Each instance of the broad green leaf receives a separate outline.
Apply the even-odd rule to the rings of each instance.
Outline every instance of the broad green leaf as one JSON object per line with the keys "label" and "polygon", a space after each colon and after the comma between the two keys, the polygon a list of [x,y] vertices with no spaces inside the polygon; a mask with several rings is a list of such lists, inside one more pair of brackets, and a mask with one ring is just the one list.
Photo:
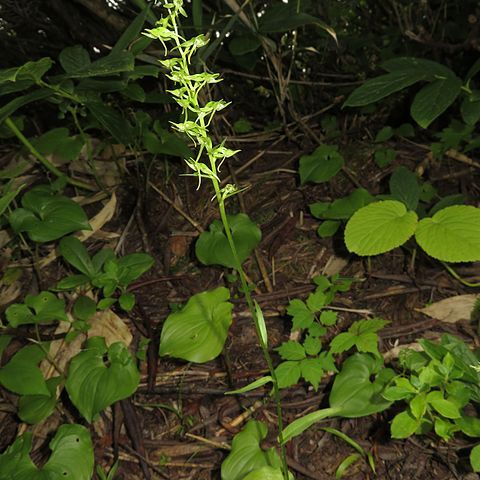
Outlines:
{"label": "broad green leaf", "polygon": [[20,398],[18,405],[18,417],[24,422],[32,424],[38,423],[48,417],[54,411],[57,400],[56,390],[62,379],[62,377],[54,377],[45,381],[50,394],[49,396],[43,395],[25,395]]}
{"label": "broad green leaf", "polygon": [[304,12],[297,8],[297,3],[284,4],[286,3],[280,3],[269,6],[259,20],[259,31],[263,33],[268,33],[285,32],[309,24],[318,26],[324,30],[337,42],[336,31],[320,19]]}
{"label": "broad green leaf", "polygon": [[267,437],[267,427],[263,423],[253,420],[249,420],[244,429],[233,438],[231,451],[222,464],[221,469],[221,480],[244,480],[247,475],[252,472],[263,467],[280,468],[281,462],[276,451],[273,447],[268,450],[264,450],[260,447],[260,443]]}
{"label": "broad green leaf", "polygon": [[293,317],[292,322],[293,320],[292,330],[304,329],[310,327],[314,321],[314,315],[311,310],[307,307],[303,301],[299,299],[295,299],[290,301],[289,305],[287,308],[287,314]]}
{"label": "broad green leaf", "polygon": [[434,422],[434,427],[435,433],[445,441],[450,440],[454,433],[460,429],[452,422],[441,417],[435,417]]}
{"label": "broad green leaf", "polygon": [[83,274],[90,278],[94,276],[96,272],[86,248],[82,242],[78,238],[71,236],[60,239],[59,247],[60,252],[64,260]]}
{"label": "broad green leaf", "polygon": [[143,143],[145,147],[150,153],[160,155],[165,155],[187,159],[193,156],[193,152],[192,151],[181,137],[176,134],[164,130],[157,127],[155,133],[147,129],[143,134]]}
{"label": "broad green leaf", "polygon": [[68,197],[57,195],[53,195],[45,190],[41,187],[36,187],[25,194],[22,198],[22,204],[23,208],[19,208],[13,211],[9,218],[10,224],[15,232],[22,232],[26,231],[32,241],[40,243],[52,241],[72,232],[82,230],[91,230],[88,219],[82,207]]}
{"label": "broad green leaf", "polygon": [[458,407],[454,402],[444,398],[443,394],[439,391],[431,391],[427,396],[427,402],[432,405],[435,410],[443,416],[450,419],[457,419],[461,417],[460,411]]}
{"label": "broad green leaf", "polygon": [[[107,348],[104,337],[91,337],[87,342],[84,350],[75,356],[70,362],[65,386],[71,401],[88,422],[92,422],[95,416],[107,407],[120,400],[127,398],[134,393],[139,384],[140,376],[133,358],[124,344],[120,342],[114,343]],[[108,356],[108,367],[103,359]]]}
{"label": "broad green leaf", "polygon": [[301,374],[304,379],[312,385],[315,391],[317,391],[322,378],[324,373],[322,366],[322,362],[317,358],[307,358],[300,361]]}
{"label": "broad green leaf", "polygon": [[240,394],[248,392],[264,386],[264,385],[273,381],[271,376],[266,376],[260,378],[241,388],[233,391],[226,392],[225,394],[227,395]]}
{"label": "broad green leaf", "polygon": [[378,148],[374,153],[374,160],[379,168],[383,168],[387,166],[393,162],[397,156],[397,152],[393,149],[389,148]]}
{"label": "broad green leaf", "polygon": [[458,77],[450,76],[443,79],[434,81],[430,84],[425,86],[417,93],[411,106],[411,114],[413,118],[422,128],[426,128],[454,102],[461,90],[462,82]]}
{"label": "broad green leaf", "polygon": [[321,144],[311,155],[304,155],[300,158],[299,167],[300,180],[302,185],[308,182],[319,183],[323,183],[328,181],[340,171],[344,164],[344,158],[338,151],[336,146]]}
{"label": "broad green leaf", "polygon": [[123,293],[119,298],[119,304],[122,309],[128,312],[132,310],[135,305],[135,295],[132,293],[126,292],[128,293]]}
{"label": "broad green leaf", "polygon": [[392,200],[387,200],[369,204],[356,212],[347,223],[345,231],[345,240],[348,250],[362,256],[368,256],[381,254],[391,250],[405,243],[414,233],[417,226],[417,216],[415,212],[408,211],[403,203]]}
{"label": "broad green leaf", "polygon": [[65,47],[60,53],[58,58],[61,65],[67,74],[72,74],[87,69],[91,64],[91,60],[88,51],[80,45],[74,45],[76,46]]}
{"label": "broad green leaf", "polygon": [[307,355],[314,356],[318,355],[322,347],[322,343],[320,339],[316,336],[310,334],[308,335],[307,335],[303,344],[303,346]]}
{"label": "broad green leaf", "polygon": [[453,71],[447,67],[437,62],[431,60],[412,57],[398,57],[387,60],[382,64],[382,68],[390,72],[409,72],[417,75],[421,73],[424,75],[425,80],[434,80],[439,77],[450,77],[454,76]]}
{"label": "broad green leaf", "polygon": [[97,305],[95,301],[89,297],[84,295],[80,295],[75,301],[73,308],[73,312],[76,318],[85,321],[89,320],[96,312]]}
{"label": "broad green leaf", "polygon": [[261,45],[261,43],[258,37],[252,34],[244,34],[246,35],[235,36],[230,42],[228,46],[230,53],[235,56],[245,55],[245,54],[256,51]]}
{"label": "broad green leaf", "polygon": [[286,342],[285,342],[279,347],[275,349],[279,354],[283,360],[300,360],[305,358],[306,356],[304,347],[296,341],[291,340]]}
{"label": "broad green leaf", "polygon": [[56,289],[61,291],[66,290],[72,290],[80,286],[86,285],[89,281],[88,277],[84,275],[70,275],[60,280],[56,285]]}
{"label": "broad green leaf", "polygon": [[338,316],[336,312],[330,310],[326,310],[321,312],[320,317],[319,319],[321,324],[327,326],[333,326],[337,322],[337,318]]}
{"label": "broad green leaf", "polygon": [[382,395],[386,399],[393,402],[394,401],[406,399],[417,393],[417,389],[411,385],[410,381],[406,378],[400,377],[395,377],[394,381],[394,385],[386,388]]}
{"label": "broad green leaf", "polygon": [[394,199],[404,203],[408,210],[416,210],[420,199],[421,189],[417,175],[406,168],[402,166],[394,171],[390,178],[389,183],[390,191]]}
{"label": "broad green leaf", "polygon": [[67,128],[55,128],[32,140],[31,143],[38,151],[44,155],[54,155],[66,162],[75,160],[79,157],[81,150],[84,146],[84,142],[80,135],[76,136],[69,136],[69,132]]}
{"label": "broad green leaf", "polygon": [[[241,480],[284,480],[284,476],[280,467],[276,468],[269,466],[264,466],[251,472],[245,477]],[[289,480],[293,480],[294,479],[293,475],[289,472]]]}
{"label": "broad green leaf", "polygon": [[472,206],[460,205],[443,208],[432,217],[422,219],[418,224],[415,234],[416,241],[427,254],[441,261],[448,262],[468,262],[480,260],[480,209]]}
{"label": "broad green leaf", "polygon": [[470,463],[474,472],[480,472],[480,445],[476,445],[471,451],[470,454],[469,459],[470,457]]}
{"label": "broad green leaf", "polygon": [[401,439],[407,438],[414,434],[417,429],[420,425],[420,420],[417,420],[407,409],[395,416],[392,422],[391,427],[391,434],[392,438]]}
{"label": "broad green leaf", "polygon": [[422,72],[414,73],[410,71],[396,71],[368,80],[362,85],[352,92],[345,102],[344,106],[355,107],[366,106],[414,84],[424,79],[426,75]]}
{"label": "broad green leaf", "polygon": [[119,282],[121,285],[128,286],[133,281],[137,279],[151,268],[155,262],[151,256],[145,253],[132,253],[119,258],[116,262],[120,268]]}
{"label": "broad green leaf", "polygon": [[470,94],[465,96],[461,104],[461,111],[462,117],[466,124],[474,126],[480,119],[480,90],[475,90]]}
{"label": "broad green leaf", "polygon": [[455,419],[455,422],[464,434],[468,436],[473,438],[480,437],[480,419],[475,416],[464,415],[463,412],[461,418]]}
{"label": "broad green leaf", "polygon": [[427,398],[425,392],[422,392],[411,399],[409,404],[411,412],[416,419],[419,420],[424,416],[427,408]]}
{"label": "broad green leaf", "polygon": [[320,204],[314,204],[310,205],[311,213],[316,217],[322,219],[347,220],[358,210],[374,201],[374,197],[365,189],[359,188],[354,190],[351,194],[343,198],[338,199],[333,202],[326,208],[321,211],[315,207]]}
{"label": "broad green leaf", "polygon": [[150,7],[146,5],[143,9],[128,26],[117,41],[112,49],[111,54],[115,55],[119,54],[124,50],[126,50],[131,43],[138,38],[141,32],[148,14],[150,13]]}
{"label": "broad green leaf", "polygon": [[52,90],[46,88],[42,88],[20,96],[18,96],[9,102],[4,105],[0,107],[0,125],[10,116],[23,106],[37,101],[45,99],[53,94]]}
{"label": "broad green leaf", "polygon": [[286,361],[281,363],[276,367],[275,372],[277,377],[278,383],[278,388],[287,388],[295,384],[299,381],[301,375],[301,371],[300,362],[296,361]]}
{"label": "broad green leaf", "polygon": [[60,320],[67,321],[68,319],[65,312],[65,304],[64,300],[59,298],[51,292],[45,291],[35,296],[31,295],[26,295],[24,303],[35,311],[35,318],[36,322],[42,322],[56,320]]}
{"label": "broad green leaf", "polygon": [[192,296],[187,303],[180,311],[170,314],[163,325],[160,342],[160,356],[167,355],[193,362],[202,363],[209,361],[217,357],[222,351],[232,320],[232,313],[233,305],[228,301],[230,294],[226,288],[220,287],[214,290],[203,292]]}
{"label": "broad green leaf", "polygon": [[84,426],[72,424],[60,426],[49,445],[52,453],[46,464],[39,470],[30,458],[30,450],[32,446],[32,434],[28,432],[17,439],[0,457],[0,480],[55,480],[59,479],[82,480],[92,480],[94,468],[94,453],[89,431]]}
{"label": "broad green leaf", "polygon": [[313,312],[317,312],[321,310],[325,306],[327,302],[327,297],[325,293],[321,289],[317,289],[317,290],[309,295],[306,302],[309,309]]}
{"label": "broad green leaf", "polygon": [[385,126],[378,132],[377,133],[375,139],[375,143],[381,143],[389,140],[393,137],[394,133],[393,127],[389,126]]}
{"label": "broad green leaf", "polygon": [[341,221],[331,220],[327,220],[322,222],[320,226],[317,229],[317,234],[318,234],[320,238],[327,238],[331,237],[337,232],[341,225]]}
{"label": "broad green leaf", "polygon": [[335,336],[332,340],[330,344],[330,351],[333,353],[339,353],[347,351],[355,345],[357,338],[356,336],[349,332],[344,332]]}
{"label": "broad green leaf", "polygon": [[82,68],[68,73],[68,78],[87,78],[97,76],[105,76],[134,70],[134,57],[131,52],[123,51],[119,52],[112,52],[108,55],[97,60],[89,64],[87,64]]}
{"label": "broad green leaf", "polygon": [[15,80],[20,81],[27,79],[31,79],[37,84],[40,82],[41,78],[52,66],[54,62],[50,57],[44,57],[38,60],[28,62],[18,68],[17,74]]}
{"label": "broad green leaf", "polygon": [[4,367],[0,368],[0,382],[4,387],[13,392],[20,395],[50,395],[49,391],[42,373],[37,365],[45,358],[46,352],[37,344],[26,346],[19,350]]}
{"label": "broad green leaf", "polygon": [[105,104],[98,102],[89,102],[85,104],[87,108],[98,123],[109,132],[118,143],[125,145],[131,144],[133,141],[133,132],[132,127],[126,118],[115,109]]}
{"label": "broad green leaf", "polygon": [[23,189],[24,185],[20,185],[17,189],[12,191],[8,191],[1,196],[0,201],[0,215],[2,215],[21,190]]}
{"label": "broad green leaf", "polygon": [[[236,262],[223,228],[222,223],[218,220],[214,220],[210,226],[208,231],[202,233],[196,243],[195,250],[197,258],[205,265],[220,265],[231,268],[236,268]],[[251,221],[247,215],[240,213],[240,214],[227,216],[240,263],[244,262],[261,240],[261,232],[257,225]]]}

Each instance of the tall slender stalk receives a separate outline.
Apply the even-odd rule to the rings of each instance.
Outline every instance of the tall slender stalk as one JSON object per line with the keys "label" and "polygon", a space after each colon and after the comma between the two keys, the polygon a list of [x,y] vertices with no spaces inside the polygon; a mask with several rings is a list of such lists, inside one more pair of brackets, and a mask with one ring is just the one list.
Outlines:
{"label": "tall slender stalk", "polygon": [[[262,334],[262,328],[256,306],[251,294],[233,237],[225,207],[225,200],[239,192],[238,188],[230,183],[222,188],[219,176],[220,168],[225,159],[235,155],[237,151],[226,148],[223,142],[215,146],[209,133],[208,128],[216,112],[225,108],[228,104],[222,100],[209,102],[202,105],[199,99],[199,93],[206,85],[220,82],[219,75],[207,72],[199,73],[190,73],[190,65],[193,55],[209,42],[205,36],[199,35],[186,40],[179,32],[179,16],[187,16],[183,6],[183,0],[170,0],[165,6],[170,14],[159,20],[155,28],[147,30],[144,34],[161,42],[165,49],[166,56],[168,51],[166,43],[174,43],[169,53],[175,53],[177,56],[160,61],[168,71],[167,77],[178,86],[170,92],[182,109],[183,122],[172,124],[176,130],[187,135],[198,148],[196,156],[185,161],[192,171],[190,175],[198,177],[198,188],[203,178],[211,180],[226,237],[234,258],[235,269],[238,273],[249,311],[252,317],[261,349],[273,382],[273,396],[276,406],[282,468],[282,474],[285,480],[289,478],[285,447],[282,440],[283,420],[279,387],[276,374],[266,340]],[[206,156],[209,162],[203,161]]]}

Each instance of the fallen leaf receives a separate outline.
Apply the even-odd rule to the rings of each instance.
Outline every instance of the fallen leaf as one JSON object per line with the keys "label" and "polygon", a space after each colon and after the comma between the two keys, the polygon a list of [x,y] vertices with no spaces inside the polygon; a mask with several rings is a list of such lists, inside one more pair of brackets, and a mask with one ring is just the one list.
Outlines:
{"label": "fallen leaf", "polygon": [[470,320],[472,311],[476,301],[480,298],[480,295],[470,294],[465,294],[447,298],[431,304],[426,307],[415,310],[435,319],[448,323],[454,323],[463,320]]}

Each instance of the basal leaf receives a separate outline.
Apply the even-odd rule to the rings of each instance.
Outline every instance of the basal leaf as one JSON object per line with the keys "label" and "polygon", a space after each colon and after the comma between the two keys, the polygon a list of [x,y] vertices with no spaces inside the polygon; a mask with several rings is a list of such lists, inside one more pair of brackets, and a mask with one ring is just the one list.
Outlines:
{"label": "basal leaf", "polygon": [[411,107],[411,114],[413,118],[421,127],[426,128],[454,102],[461,90],[462,82],[457,76],[450,76],[443,79],[436,80],[422,88],[416,95]]}
{"label": "basal leaf", "polygon": [[460,205],[445,208],[439,211],[432,218],[425,218],[420,221],[415,233],[416,241],[427,254],[439,260],[446,262],[467,262],[480,260],[480,209],[472,206]]}
{"label": "basal leaf", "polygon": [[200,293],[191,297],[187,303],[180,311],[170,314],[163,325],[160,342],[160,355],[167,355],[193,362],[202,363],[209,361],[217,357],[222,351],[232,320],[232,313],[233,305],[228,301],[230,294],[226,288],[221,287],[214,290]]}
{"label": "basal leaf", "polygon": [[323,144],[318,147],[311,155],[305,155],[300,158],[299,168],[300,180],[302,185],[308,182],[319,183],[323,183],[328,181],[338,173],[344,164],[344,158],[338,151],[336,146],[334,146]]}
{"label": "basal leaf", "polygon": [[32,434],[27,432],[16,440],[0,457],[0,480],[55,480],[59,479],[82,480],[91,480],[94,468],[94,457],[92,444],[89,431],[84,426],[72,424],[60,426],[55,436],[49,444],[52,453],[46,464],[39,470],[30,458],[30,451],[32,444]]}
{"label": "basal leaf", "polygon": [[[138,385],[140,378],[134,359],[124,344],[118,341],[107,348],[104,337],[92,337],[87,341],[86,348],[72,359],[69,366],[66,384],[66,389],[72,402],[86,420],[91,423],[97,414],[117,401],[127,398],[134,393]],[[108,356],[108,367],[104,361],[104,356]]]}
{"label": "basal leaf", "polygon": [[[196,243],[195,250],[197,258],[205,265],[220,265],[231,268],[236,268],[236,262],[220,221],[215,220],[210,226],[208,231],[202,233]],[[257,225],[251,221],[247,215],[241,213],[236,215],[228,215],[228,219],[236,248],[240,262],[243,263],[248,257],[261,240],[261,232]]]}
{"label": "basal leaf", "polygon": [[0,369],[0,383],[9,390],[20,395],[50,395],[49,391],[42,373],[37,365],[45,358],[46,352],[38,345],[29,345],[24,347],[15,354],[5,366]]}
{"label": "basal leaf", "polygon": [[346,225],[345,234],[345,240],[348,250],[362,256],[377,255],[391,250],[403,244],[414,234],[417,224],[417,217],[416,213],[412,211],[408,211],[403,203],[392,200],[386,200],[373,203],[362,208],[355,213]]}
{"label": "basal leaf", "polygon": [[231,451],[222,464],[221,469],[221,480],[244,480],[246,476],[258,469],[265,467],[270,467],[276,469],[281,468],[281,462],[274,447],[264,451],[259,444],[267,437],[267,427],[261,422],[253,420],[249,420],[244,429],[233,438]]}

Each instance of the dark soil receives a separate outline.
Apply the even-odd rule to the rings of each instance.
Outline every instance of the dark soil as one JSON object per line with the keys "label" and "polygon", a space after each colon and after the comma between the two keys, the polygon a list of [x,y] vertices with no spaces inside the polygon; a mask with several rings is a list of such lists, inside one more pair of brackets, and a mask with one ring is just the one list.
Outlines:
{"label": "dark soil", "polygon": [[[264,374],[266,369],[244,301],[237,295],[234,321],[222,356],[202,366],[158,357],[158,337],[171,303],[183,303],[194,293],[225,284],[235,291],[238,285],[229,283],[223,269],[199,267],[194,258],[194,244],[198,231],[185,214],[205,229],[216,215],[208,184],[196,191],[196,180],[178,174],[186,172],[183,164],[156,162],[150,171],[150,181],[175,205],[176,209],[152,188],[137,188],[142,183],[133,163],[126,162],[132,179],[116,190],[119,201],[115,217],[104,229],[121,234],[123,252],[146,251],[156,258],[156,267],[132,287],[137,297],[137,306],[127,319],[124,312],[117,313],[129,323],[136,347],[142,336],[151,338],[146,361],[141,364],[143,380],[137,394],[104,413],[91,428],[95,441],[96,461],[107,466],[117,454],[121,461],[118,479],[219,479],[221,463],[232,438],[250,417],[266,421],[272,434],[265,445],[274,444],[275,409],[266,392],[258,391],[237,397],[223,395],[229,390],[240,387]],[[385,192],[386,181],[394,166],[381,171],[372,161],[368,138],[352,141],[342,146],[349,169],[327,185],[299,187],[296,169],[299,156],[313,149],[295,132],[290,140],[272,132],[267,139],[252,135],[230,140],[230,146],[244,151],[221,173],[250,188],[229,203],[229,211],[245,211],[262,227],[263,239],[254,257],[246,263],[247,273],[256,286],[255,297],[265,312],[272,349],[288,338],[291,322],[284,312],[290,298],[304,298],[313,287],[308,279],[317,274],[341,271],[341,275],[360,278],[350,292],[338,295],[334,305],[340,308],[339,332],[363,315],[350,310],[366,310],[391,322],[381,333],[382,353],[422,337],[437,338],[444,332],[452,333],[477,346],[478,340],[470,323],[448,324],[425,317],[414,309],[443,298],[471,291],[450,277],[441,266],[418,253],[412,270],[410,252],[400,249],[373,259],[369,268],[363,260],[347,255],[340,235],[323,241],[315,234],[319,222],[309,215],[308,204],[343,197],[359,184],[374,193]],[[339,464],[355,451],[345,442],[323,431],[321,426],[332,426],[350,436],[375,457],[376,476],[363,459],[350,468],[345,479],[474,479],[479,477],[469,472],[468,454],[471,441],[460,437],[446,445],[435,436],[415,437],[404,442],[389,439],[389,422],[396,412],[390,410],[367,418],[325,421],[289,443],[287,451],[291,469],[298,479],[332,479]],[[468,177],[449,178],[449,172],[459,169],[454,160],[445,159],[441,164],[425,163],[426,150],[410,143],[395,144],[402,164],[416,169],[421,164],[430,176],[444,179],[438,184],[442,193],[463,191],[473,201],[478,193],[478,172],[468,172]],[[302,384],[283,391],[283,406],[287,423],[320,407],[325,401],[332,382],[326,377],[317,392]],[[0,446],[2,450],[23,428],[11,407],[15,400],[2,391]],[[472,279],[480,276],[480,265],[469,265],[462,272]],[[63,275],[58,263],[50,266],[52,278]],[[66,417],[56,414],[63,422],[75,415],[73,409]],[[39,462],[46,451],[38,450]],[[246,169],[242,167],[256,157]]]}

